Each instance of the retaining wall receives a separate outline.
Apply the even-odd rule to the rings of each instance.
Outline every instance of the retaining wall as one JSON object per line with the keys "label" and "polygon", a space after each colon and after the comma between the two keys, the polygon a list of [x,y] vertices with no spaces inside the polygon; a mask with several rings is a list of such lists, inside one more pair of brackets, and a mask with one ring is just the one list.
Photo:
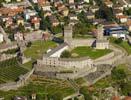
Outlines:
{"label": "retaining wall", "polygon": [[34,70],[34,67],[32,70],[24,75],[20,76],[18,81],[17,82],[13,82],[2,84],[0,84],[0,90],[4,91],[15,90],[22,86],[24,86],[27,82],[27,81],[32,74],[33,74]]}

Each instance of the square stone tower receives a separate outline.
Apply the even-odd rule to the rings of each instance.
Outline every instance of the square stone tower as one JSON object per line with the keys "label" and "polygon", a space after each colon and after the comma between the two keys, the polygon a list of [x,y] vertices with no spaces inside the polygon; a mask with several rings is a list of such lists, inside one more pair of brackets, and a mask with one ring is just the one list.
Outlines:
{"label": "square stone tower", "polygon": [[96,45],[96,49],[109,49],[109,41],[104,37],[103,32],[104,34],[104,29],[102,25],[98,25],[97,28],[97,34]]}
{"label": "square stone tower", "polygon": [[73,33],[72,26],[68,25],[69,26],[65,26],[64,29],[64,42],[65,42],[70,46],[71,46],[73,38],[72,39]]}

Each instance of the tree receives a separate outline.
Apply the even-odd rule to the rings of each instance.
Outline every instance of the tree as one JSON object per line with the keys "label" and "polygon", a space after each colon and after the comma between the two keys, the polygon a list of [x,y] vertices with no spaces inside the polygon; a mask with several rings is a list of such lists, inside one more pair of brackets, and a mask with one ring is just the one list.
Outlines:
{"label": "tree", "polygon": [[115,42],[117,44],[119,44],[123,42],[122,38],[118,38],[120,39],[116,39]]}
{"label": "tree", "polygon": [[70,58],[71,57],[71,53],[69,51],[65,50],[66,51],[63,51],[60,57],[63,58]]}
{"label": "tree", "polygon": [[100,18],[105,19],[108,21],[113,21],[115,19],[113,13],[112,8],[110,8],[104,4],[102,4],[101,3],[100,8],[96,13],[95,12],[96,18]]}
{"label": "tree", "polygon": [[20,32],[24,32],[25,30],[24,26],[20,23],[18,27],[18,28]]}
{"label": "tree", "polygon": [[79,92],[84,95],[85,99],[86,100],[93,100],[90,93],[89,92],[88,88],[87,87],[83,87],[79,89],[81,90]]}
{"label": "tree", "polygon": [[123,81],[126,77],[127,76],[124,70],[125,69],[120,69],[114,68],[112,71],[112,78],[116,80],[121,81],[122,80]]}

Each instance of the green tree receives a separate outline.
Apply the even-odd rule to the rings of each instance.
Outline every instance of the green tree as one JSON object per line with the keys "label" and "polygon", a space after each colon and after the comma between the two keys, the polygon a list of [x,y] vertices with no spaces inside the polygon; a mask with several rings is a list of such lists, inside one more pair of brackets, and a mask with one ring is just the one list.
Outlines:
{"label": "green tree", "polygon": [[83,87],[79,89],[81,90],[79,92],[84,95],[85,99],[86,100],[93,100],[90,93],[89,92],[87,87]]}
{"label": "green tree", "polygon": [[100,18],[105,19],[108,21],[114,21],[115,18],[114,17],[113,13],[112,8],[110,8],[104,4],[102,4],[101,3],[100,8],[96,13],[95,12],[96,18]]}
{"label": "green tree", "polygon": [[122,38],[118,38],[120,39],[116,39],[115,42],[117,44],[119,44],[123,42]]}
{"label": "green tree", "polygon": [[122,80],[123,81],[127,76],[124,70],[125,69],[120,69],[114,68],[112,71],[112,78],[116,80],[121,81]]}
{"label": "green tree", "polygon": [[60,57],[63,58],[70,58],[71,57],[71,53],[69,51],[65,50],[66,51],[63,51]]}

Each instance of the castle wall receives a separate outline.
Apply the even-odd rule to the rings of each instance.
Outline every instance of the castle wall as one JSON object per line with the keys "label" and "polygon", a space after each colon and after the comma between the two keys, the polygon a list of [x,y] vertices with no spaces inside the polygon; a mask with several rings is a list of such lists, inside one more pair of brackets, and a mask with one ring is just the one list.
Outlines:
{"label": "castle wall", "polygon": [[77,68],[81,69],[85,67],[86,66],[92,66],[93,63],[91,59],[87,58],[67,58],[69,59],[64,58],[50,57],[43,57],[43,59],[42,60],[38,60],[37,63],[39,66],[45,65],[50,66],[55,66],[53,67],[58,66],[66,68]]}
{"label": "castle wall", "polygon": [[85,46],[92,46],[95,41],[95,39],[73,39],[71,45],[72,47]]}

